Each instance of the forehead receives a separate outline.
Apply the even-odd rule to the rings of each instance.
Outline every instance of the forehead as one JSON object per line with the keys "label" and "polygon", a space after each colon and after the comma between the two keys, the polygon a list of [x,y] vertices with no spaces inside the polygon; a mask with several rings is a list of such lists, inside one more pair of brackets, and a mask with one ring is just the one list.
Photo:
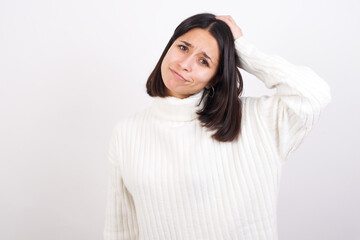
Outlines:
{"label": "forehead", "polygon": [[178,38],[176,41],[181,41],[183,40],[192,44],[194,48],[192,49],[199,51],[203,51],[207,53],[213,59],[218,59],[219,51],[219,49],[217,41],[208,31],[198,28],[194,28],[189,31]]}

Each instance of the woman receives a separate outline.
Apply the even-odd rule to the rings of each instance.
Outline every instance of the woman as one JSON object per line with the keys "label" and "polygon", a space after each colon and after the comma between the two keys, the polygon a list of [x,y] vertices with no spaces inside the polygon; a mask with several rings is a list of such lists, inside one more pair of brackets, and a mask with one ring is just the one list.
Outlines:
{"label": "woman", "polygon": [[[114,128],[109,149],[110,176],[104,235],[106,239],[277,239],[276,207],[282,166],[318,120],[320,113],[331,100],[330,88],[327,83],[307,67],[294,65],[278,56],[267,55],[259,50],[243,36],[241,29],[230,16],[215,16],[211,14],[198,14],[183,21],[176,29],[146,84],[148,94],[154,98],[151,107],[120,121]],[[276,88],[276,95],[261,97],[240,97],[243,85],[241,76],[237,66],[252,74],[264,83],[267,88]]]}

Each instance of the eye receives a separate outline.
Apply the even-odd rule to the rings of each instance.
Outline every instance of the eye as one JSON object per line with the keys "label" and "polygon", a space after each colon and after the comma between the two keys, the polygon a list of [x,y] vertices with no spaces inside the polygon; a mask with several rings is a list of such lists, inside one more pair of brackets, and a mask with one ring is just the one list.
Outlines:
{"label": "eye", "polygon": [[209,63],[204,59],[200,59],[203,60],[203,65],[208,66],[209,66]]}
{"label": "eye", "polygon": [[185,50],[187,50],[187,47],[183,45],[178,45],[180,49],[184,51]]}

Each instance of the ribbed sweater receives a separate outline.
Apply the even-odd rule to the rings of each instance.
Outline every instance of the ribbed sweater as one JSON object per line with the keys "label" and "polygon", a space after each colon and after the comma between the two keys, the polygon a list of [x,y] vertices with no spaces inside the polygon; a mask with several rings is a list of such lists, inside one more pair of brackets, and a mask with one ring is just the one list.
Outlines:
{"label": "ribbed sweater", "polygon": [[308,67],[294,65],[279,56],[264,54],[243,36],[235,40],[235,47],[241,61],[241,68],[261,80],[268,89],[276,88],[276,93],[270,96],[252,97],[240,97],[242,106],[242,132],[237,140],[230,142],[219,142],[210,137],[213,133],[199,123],[196,112],[203,105],[197,106],[204,90],[183,99],[170,96],[165,98],[154,97],[150,107],[119,120],[113,129],[108,151],[109,177],[107,204],[105,216],[104,240],[134,239],[173,239],[266,240],[278,239],[277,226],[277,203],[282,167],[291,154],[300,144],[318,120],[321,112],[331,100],[330,88],[328,84]]}

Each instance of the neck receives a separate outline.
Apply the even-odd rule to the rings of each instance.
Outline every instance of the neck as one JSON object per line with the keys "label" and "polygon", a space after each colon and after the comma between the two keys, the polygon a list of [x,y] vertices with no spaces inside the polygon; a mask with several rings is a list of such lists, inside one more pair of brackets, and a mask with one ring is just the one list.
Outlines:
{"label": "neck", "polygon": [[203,104],[206,99],[203,99],[202,103],[199,105],[200,100],[202,96],[204,89],[203,89],[198,92],[188,97],[182,99],[173,96],[161,97],[153,97],[154,99],[153,104],[152,102],[151,108],[154,114],[159,118],[164,120],[177,121],[191,121],[197,118],[196,111],[200,110],[203,106]]}

